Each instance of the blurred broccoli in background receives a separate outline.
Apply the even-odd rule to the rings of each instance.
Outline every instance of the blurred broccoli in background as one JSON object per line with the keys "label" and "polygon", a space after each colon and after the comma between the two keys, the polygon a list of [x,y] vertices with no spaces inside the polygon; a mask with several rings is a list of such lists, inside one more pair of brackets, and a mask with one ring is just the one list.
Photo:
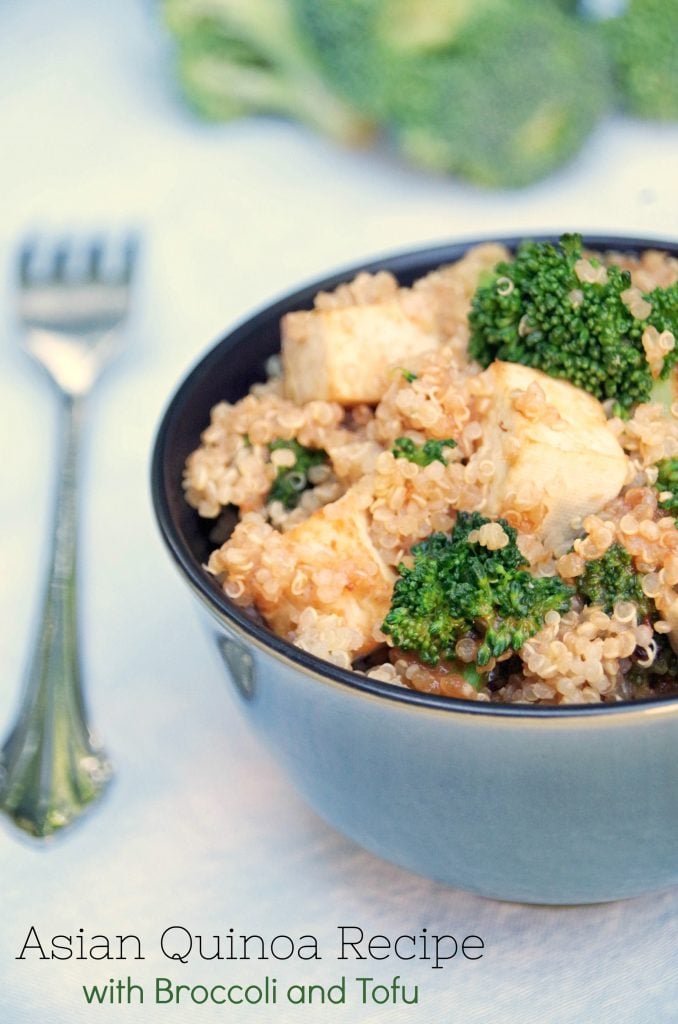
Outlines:
{"label": "blurred broccoli in background", "polygon": [[537,179],[574,155],[608,106],[608,84],[605,58],[596,36],[548,5],[513,2],[473,15],[447,50],[431,55],[424,63],[413,57],[405,74],[405,86],[393,111],[393,122],[402,148],[413,160],[440,170],[457,172],[461,177],[486,186],[523,186]]}
{"label": "blurred broccoli in background", "polygon": [[534,4],[526,0],[419,0],[292,0],[299,24],[315,44],[329,79],[350,102],[390,127],[404,153],[414,161],[440,171],[452,171],[469,180],[489,186],[520,186],[535,180],[575,153],[609,103],[607,63],[597,31],[567,16],[553,2]]}
{"label": "blurred broccoli in background", "polygon": [[615,72],[627,109],[636,116],[666,120],[678,120],[678,0],[629,0],[627,7],[620,17],[611,19],[605,26],[614,60]]}
{"label": "blurred broccoli in background", "polygon": [[630,110],[645,116],[678,117],[675,47],[678,0],[630,0],[629,11],[601,25],[583,16],[575,0],[320,0],[163,0],[166,22],[178,40],[178,69],[187,98],[206,116],[225,119],[259,111],[295,117],[344,142],[362,141],[381,129],[410,160],[486,186],[517,187],[535,181],[574,155],[613,101],[610,66],[613,62]]}
{"label": "blurred broccoli in background", "polygon": [[252,113],[274,113],[298,119],[342,142],[353,143],[364,141],[371,129],[366,120],[329,88],[302,36],[295,27],[287,0],[164,0],[165,21],[178,40],[178,66],[180,79],[187,97],[200,113],[209,118],[225,120]]}

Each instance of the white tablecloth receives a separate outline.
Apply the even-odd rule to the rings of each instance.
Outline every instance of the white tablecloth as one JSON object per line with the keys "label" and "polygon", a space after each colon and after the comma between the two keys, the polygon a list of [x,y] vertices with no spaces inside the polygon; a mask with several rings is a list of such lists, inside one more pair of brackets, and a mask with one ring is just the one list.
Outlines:
{"label": "white tablecloth", "polygon": [[[566,228],[678,237],[678,128],[611,119],[596,132],[576,162],[530,190],[493,194],[415,172],[382,153],[341,151],[298,127],[271,120],[245,121],[226,127],[197,124],[177,100],[153,6],[137,0],[5,0],[0,15],[0,255],[9,281],[11,247],[25,228],[136,223],[144,230],[145,252],[128,352],[106,379],[92,410],[85,474],[83,611],[89,696],[94,716],[117,765],[117,778],[105,802],[73,832],[46,846],[23,840],[8,828],[0,832],[0,1021],[5,1024],[141,1021],[345,1022],[655,1024],[678,1020],[678,891],[607,906],[543,909],[490,902],[422,880],[372,857],[329,829],[308,810],[243,723],[185,590],[162,547],[151,516],[147,478],[152,433],[172,386],[214,336],[249,309],[303,279],[372,254],[450,238]],[[0,545],[0,723],[9,722],[22,672],[44,561],[52,479],[54,406],[45,383],[15,348],[8,282],[2,307],[5,343],[0,347],[0,405],[3,476]],[[257,982],[268,973],[284,982],[331,983],[363,974],[420,985],[418,1005],[361,1006],[353,994],[343,1007],[153,1005],[152,984],[156,975],[195,984]],[[391,936],[418,929],[482,936],[484,957],[433,970],[424,962],[361,965],[336,961],[336,928],[344,923]],[[323,961],[170,962],[159,953],[159,935],[170,924],[198,934],[316,935]],[[15,960],[33,924],[44,942],[59,934],[138,934],[145,961]],[[81,986],[129,978],[146,986],[146,1004],[88,1008]]]}

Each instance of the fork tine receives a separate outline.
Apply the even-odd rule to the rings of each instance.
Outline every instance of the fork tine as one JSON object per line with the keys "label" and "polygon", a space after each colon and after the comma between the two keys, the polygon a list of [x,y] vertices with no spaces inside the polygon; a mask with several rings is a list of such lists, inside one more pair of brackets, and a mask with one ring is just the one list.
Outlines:
{"label": "fork tine", "polygon": [[53,250],[50,276],[56,282],[62,282],[65,280],[71,245],[68,238],[64,237],[57,242]]}
{"label": "fork tine", "polygon": [[93,280],[97,280],[101,278],[104,259],[104,242],[102,238],[94,238],[89,246],[86,256],[86,275]]}
{"label": "fork tine", "polygon": [[136,264],[139,246],[139,239],[136,233],[125,235],[120,246],[101,237],[93,239],[87,251],[87,275],[93,280],[102,281],[107,280],[111,283],[118,283],[126,286],[130,284]]}
{"label": "fork tine", "polygon": [[[117,231],[111,234],[94,230],[85,234],[36,235],[28,236],[17,250],[17,310],[20,320],[27,332],[27,346],[32,328],[72,336],[89,349],[125,320],[130,302],[130,293],[140,240],[136,233]],[[89,356],[85,361],[91,370],[93,365]],[[72,369],[80,364],[74,359]]]}
{"label": "fork tine", "polygon": [[36,250],[36,240],[28,238],[24,241],[20,248],[18,255],[18,273],[19,281],[22,287],[28,287],[32,279],[32,268],[34,261]]}
{"label": "fork tine", "polygon": [[138,256],[140,244],[139,234],[135,232],[128,235],[124,241],[123,252],[122,283],[126,285],[130,284],[135,268]]}

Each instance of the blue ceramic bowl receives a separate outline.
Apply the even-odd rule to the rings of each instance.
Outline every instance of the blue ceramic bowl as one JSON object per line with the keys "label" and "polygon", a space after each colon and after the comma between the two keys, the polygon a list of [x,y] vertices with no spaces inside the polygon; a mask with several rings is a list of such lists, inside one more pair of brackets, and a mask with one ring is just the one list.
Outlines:
{"label": "blue ceramic bowl", "polygon": [[[153,498],[160,530],[179,571],[201,603],[228,676],[238,692],[245,713],[309,803],[327,821],[374,853],[428,877],[491,897],[524,902],[571,904],[615,900],[678,883],[678,699],[560,708],[466,702],[403,690],[335,667],[293,647],[250,619],[228,600],[202,566],[209,552],[208,525],[184,502],[181,485],[183,461],[196,446],[216,401],[240,399],[254,382],[265,378],[264,361],[279,348],[279,319],[287,311],[310,307],[316,291],[331,289],[360,270],[391,269],[405,285],[441,264],[458,259],[472,243],[448,245],[384,258],[313,283],[262,310],[227,334],[192,370],[171,401],[157,434],[152,467]],[[678,244],[638,239],[587,237],[591,248],[637,251],[654,246],[678,254]]]}

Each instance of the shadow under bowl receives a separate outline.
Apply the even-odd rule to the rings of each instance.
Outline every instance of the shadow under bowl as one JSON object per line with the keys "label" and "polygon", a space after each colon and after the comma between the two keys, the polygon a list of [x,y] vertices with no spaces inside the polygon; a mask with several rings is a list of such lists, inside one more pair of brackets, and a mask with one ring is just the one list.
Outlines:
{"label": "shadow under bowl", "polygon": [[[211,549],[208,523],[184,502],[181,481],[185,458],[196,448],[214,403],[242,398],[254,382],[265,379],[265,361],[280,349],[279,322],[284,312],[311,307],[317,290],[330,290],[360,271],[392,270],[404,286],[442,264],[457,260],[476,240],[384,257],[314,282],[264,308],[232,330],[201,359],[174,394],[158,430],[152,462],[152,495],[159,528],[178,569],[207,613],[205,617],[245,713],[309,803],[324,819],[374,853],[433,879],[493,898],[534,903],[574,904],[616,900],[678,884],[678,698],[565,708],[475,703],[417,693],[339,669],[288,644],[230,602],[202,567]],[[655,240],[587,236],[586,246],[632,253],[655,247],[678,255],[678,244]],[[504,239],[511,249],[521,240]]]}

